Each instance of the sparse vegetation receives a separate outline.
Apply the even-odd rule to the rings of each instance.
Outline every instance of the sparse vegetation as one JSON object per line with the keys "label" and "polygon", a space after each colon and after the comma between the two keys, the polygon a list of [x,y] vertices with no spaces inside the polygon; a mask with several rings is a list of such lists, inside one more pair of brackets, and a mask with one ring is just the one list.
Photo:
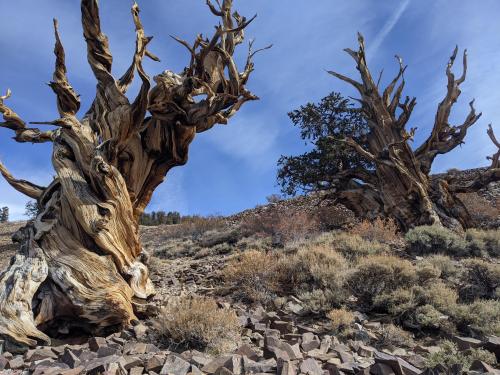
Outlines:
{"label": "sparse vegetation", "polygon": [[0,223],[4,223],[9,221],[9,208],[7,207],[3,207],[1,208],[0,209]]}
{"label": "sparse vegetation", "polygon": [[379,331],[379,338],[377,344],[382,347],[387,347],[391,349],[398,347],[409,347],[413,345],[413,339],[412,335],[408,332],[398,327],[393,324],[384,324]]}
{"label": "sparse vegetation", "polygon": [[272,301],[279,289],[278,261],[275,255],[255,250],[248,250],[230,260],[228,264],[223,271],[223,279],[234,292],[236,297],[249,301],[258,301],[268,303]]}
{"label": "sparse vegetation", "polygon": [[165,213],[164,211],[160,211],[156,212],[154,211],[150,213],[143,213],[140,219],[140,224],[142,225],[153,226],[167,224],[167,225],[178,224],[181,222],[181,216],[179,212],[171,212]]}
{"label": "sparse vegetation", "polygon": [[440,226],[419,226],[408,231],[405,237],[408,244],[408,250],[413,254],[420,255],[441,254],[451,256],[466,256],[469,252],[467,241],[463,238],[450,230]]}
{"label": "sparse vegetation", "polygon": [[466,238],[468,241],[473,242],[478,246],[478,252],[482,253],[486,253],[492,257],[500,257],[500,229],[490,230],[485,230],[471,229],[467,231]]}
{"label": "sparse vegetation", "polygon": [[407,261],[395,256],[377,255],[373,255],[361,259],[350,275],[348,281],[349,288],[356,297],[361,305],[369,309],[373,308],[373,302],[375,297],[398,289],[412,286],[417,279],[416,271],[411,262]]}
{"label": "sparse vegetation", "polygon": [[266,211],[256,215],[252,215],[244,219],[241,225],[241,229],[243,233],[259,234],[265,236],[271,236],[274,244],[278,246],[282,246],[286,243],[307,238],[318,232],[318,223],[315,216],[303,211],[290,209],[280,210],[270,206]]}
{"label": "sparse vegetation", "polygon": [[453,366],[459,366],[458,372],[467,371],[474,360],[479,360],[492,365],[496,363],[496,359],[493,353],[480,349],[472,349],[465,351],[459,351],[457,345],[451,341],[447,340],[440,343],[440,351],[429,355],[425,364],[430,368],[434,368],[439,366],[450,372]]}
{"label": "sparse vegetation", "polygon": [[354,314],[350,311],[343,308],[338,309],[334,309],[328,312],[327,316],[331,323],[333,331],[338,331],[344,328],[349,326],[350,324],[354,322]]}
{"label": "sparse vegetation", "polygon": [[360,236],[366,240],[373,241],[377,241],[383,243],[394,243],[400,239],[398,226],[393,219],[382,219],[378,217],[374,220],[363,220],[354,226],[349,230],[349,233]]}
{"label": "sparse vegetation", "polygon": [[465,269],[461,275],[461,282],[460,295],[462,300],[467,301],[472,301],[478,299],[493,299],[500,298],[500,264],[486,261],[479,259],[468,259],[463,262]]}
{"label": "sparse vegetation", "polygon": [[226,352],[234,349],[238,343],[240,332],[240,326],[236,315],[234,311],[230,309],[218,307],[216,302],[212,299],[195,296],[193,297],[182,297],[176,301],[169,301],[169,303],[153,321],[153,326],[158,334],[171,346],[185,348],[195,348],[215,354]]}
{"label": "sparse vegetation", "polygon": [[467,193],[463,194],[459,194],[459,198],[464,204],[467,208],[476,224],[480,224],[488,221],[497,219],[500,214],[500,199],[495,200],[494,204],[476,193]]}

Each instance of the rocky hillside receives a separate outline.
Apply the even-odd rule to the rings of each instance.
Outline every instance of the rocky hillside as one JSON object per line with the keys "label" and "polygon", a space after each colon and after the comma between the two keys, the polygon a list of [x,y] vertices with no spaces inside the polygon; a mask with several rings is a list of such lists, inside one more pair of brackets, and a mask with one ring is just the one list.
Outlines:
{"label": "rocky hillside", "polygon": [[[342,206],[330,206],[318,197],[312,196],[278,202],[246,211],[228,218],[199,218],[181,224],[141,228],[141,240],[151,256],[149,267],[158,294],[145,305],[138,306],[138,319],[133,326],[102,337],[92,337],[62,322],[56,331],[51,332],[52,345],[26,351],[0,339],[0,374],[208,374],[213,375],[280,374],[334,375],[351,374],[392,375],[483,373],[498,374],[500,355],[500,230],[471,230],[462,235],[439,229],[422,227],[402,236],[390,221],[359,222]],[[5,267],[16,249],[10,242],[10,235],[24,223],[0,224],[0,269]],[[498,201],[498,187],[494,186],[480,193],[492,208]],[[325,224],[324,217],[335,219]]]}

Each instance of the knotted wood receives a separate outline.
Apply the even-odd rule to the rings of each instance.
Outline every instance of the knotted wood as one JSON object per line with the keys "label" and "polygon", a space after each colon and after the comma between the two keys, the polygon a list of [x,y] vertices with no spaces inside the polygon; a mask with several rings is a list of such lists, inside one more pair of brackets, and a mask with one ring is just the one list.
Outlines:
{"label": "knotted wood", "polygon": [[[113,60],[108,40],[101,28],[97,0],[81,0],[83,32],[88,52],[88,61],[97,82],[96,97],[83,118],[76,117],[81,106],[79,96],[68,81],[63,46],[58,29],[58,23],[54,20],[56,64],[50,86],[56,95],[59,119],[37,124],[52,125],[54,129],[45,131],[29,126],[6,103],[11,94],[0,97],[0,111],[4,120],[0,125],[13,131],[17,142],[53,142],[52,162],[56,176],[47,188],[12,176],[4,165],[0,163],[0,172],[15,189],[37,200],[39,213],[35,219],[13,237],[20,245],[19,254],[14,257],[9,268],[0,275],[0,335],[16,343],[31,346],[51,340],[45,333],[57,326],[65,331],[76,328],[99,334],[130,323],[136,319],[134,307],[137,302],[154,294],[146,262],[148,258],[140,243],[138,221],[156,188],[164,179],[169,169],[187,163],[189,147],[197,134],[208,130],[217,124],[226,124],[245,102],[259,99],[244,88],[254,67],[252,60],[255,53],[250,48],[245,68],[240,73],[233,58],[236,47],[244,41],[244,30],[251,21],[232,11],[232,0],[224,0],[218,7],[207,1],[210,11],[220,19],[212,38],[197,37],[193,45],[175,38],[189,50],[190,62],[180,75],[168,70],[154,77],[154,85],[141,64],[146,57],[159,61],[147,48],[153,38],[146,36],[135,2],[132,8],[132,17],[136,32],[136,47],[129,69],[117,80],[112,73]],[[125,95],[137,72],[141,82],[140,94],[131,102]]]}
{"label": "knotted wood", "polygon": [[[466,208],[455,193],[476,191],[495,181],[500,180],[500,171],[498,162],[499,154],[493,155],[491,168],[466,184],[449,178],[438,178],[432,179],[430,175],[432,164],[437,155],[448,153],[464,142],[468,129],[478,121],[481,115],[476,113],[473,100],[469,103],[470,111],[463,123],[455,126],[450,124],[449,117],[453,106],[457,101],[461,93],[460,86],[466,79],[467,67],[467,52],[463,54],[463,74],[457,79],[452,71],[458,52],[458,47],[454,50],[446,68],[447,84],[446,95],[438,107],[431,133],[427,140],[419,147],[414,150],[410,145],[417,128],[406,129],[417,99],[408,97],[402,100],[405,83],[404,74],[406,69],[401,58],[396,56],[399,66],[398,74],[382,92],[379,88],[380,78],[375,82],[368,68],[366,59],[364,37],[358,34],[359,49],[356,51],[349,49],[344,50],[354,59],[361,78],[360,82],[335,72],[328,72],[334,76],[352,85],[359,93],[360,110],[369,125],[370,130],[366,135],[368,147],[363,147],[351,138],[342,140],[358,154],[374,166],[374,170],[346,171],[344,176],[339,177],[347,188],[336,193],[340,201],[355,211],[361,213],[366,212],[366,207],[373,207],[370,211],[382,212],[384,215],[395,218],[404,230],[419,225],[443,225],[457,229],[467,228],[473,224]],[[495,144],[500,147],[490,126],[488,133]]]}

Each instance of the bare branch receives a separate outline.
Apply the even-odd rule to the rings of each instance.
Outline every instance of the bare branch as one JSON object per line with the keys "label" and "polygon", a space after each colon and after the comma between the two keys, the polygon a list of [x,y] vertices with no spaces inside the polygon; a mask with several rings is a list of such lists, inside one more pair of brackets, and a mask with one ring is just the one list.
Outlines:
{"label": "bare branch", "polygon": [[428,139],[416,150],[415,154],[422,166],[423,171],[428,172],[436,155],[446,153],[463,143],[467,130],[479,120],[481,113],[477,114],[474,107],[474,101],[469,102],[470,112],[462,125],[456,126],[450,125],[449,118],[453,106],[457,101],[461,93],[460,86],[465,80],[467,68],[467,54],[464,50],[463,59],[463,74],[457,81],[452,70],[458,52],[458,46],[453,51],[446,68],[446,73],[448,80],[446,95],[438,107],[432,132]]}
{"label": "bare branch", "polygon": [[144,56],[148,56],[154,61],[160,62],[160,59],[148,51],[147,50],[147,46],[152,39],[152,37],[146,37],[139,15],[140,11],[138,4],[134,2],[131,11],[132,14],[136,32],[136,48],[131,66],[129,68],[125,74],[119,79],[118,84],[121,91],[125,93],[132,82],[134,78],[134,75],[136,68],[144,83],[144,77],[149,83],[149,79],[143,70],[142,63]]}
{"label": "bare branch", "polygon": [[[212,13],[217,16],[221,17],[225,14],[222,11],[217,9],[210,1],[211,0],[207,0],[206,2]],[[220,5],[219,3],[219,8],[221,8]]]}
{"label": "bare branch", "polygon": [[35,128],[27,128],[25,123],[17,114],[4,104],[4,101],[11,96],[11,91],[7,90],[6,96],[0,96],[0,112],[3,116],[4,122],[0,122],[0,127],[4,127],[12,130],[17,134],[13,139],[20,143],[28,142],[35,143],[53,142],[54,132],[52,131],[43,132]]}
{"label": "bare branch", "polygon": [[348,77],[341,74],[337,73],[333,71],[326,71],[330,74],[341,80],[346,82],[350,84],[355,87],[358,91],[362,92],[363,88],[363,85],[360,83]]}
{"label": "bare branch", "polygon": [[[401,96],[402,91],[404,87],[405,82],[404,77],[404,73],[408,66],[403,66],[403,62],[402,58],[397,55],[394,57],[397,59],[399,66],[399,70],[397,75],[384,91],[383,98],[385,105],[394,109],[396,108]],[[392,103],[390,98],[393,91],[396,85],[400,78],[402,78],[402,82],[393,98]]]}
{"label": "bare branch", "polygon": [[373,154],[366,150],[353,139],[350,137],[343,139],[339,139],[332,137],[328,137],[332,140],[337,142],[341,142],[345,143],[351,147],[361,156],[370,161],[376,161],[376,157]]}
{"label": "bare branch", "polygon": [[4,165],[0,161],[0,173],[5,179],[13,188],[29,197],[34,199],[38,199],[46,188],[37,185],[25,180],[21,180],[14,178]]}
{"label": "bare branch", "polygon": [[493,143],[498,149],[498,150],[495,154],[490,157],[487,158],[492,161],[491,169],[496,169],[500,168],[500,143],[497,139],[495,135],[491,124],[489,124],[488,127],[487,133]]}
{"label": "bare branch", "polygon": [[84,35],[87,44],[88,56],[88,60],[89,64],[92,69],[97,80],[104,84],[114,84],[114,80],[111,74],[112,61],[113,59],[109,47],[109,42],[107,36],[102,32],[101,28],[98,4],[98,0],[82,0],[81,4],[82,20]]}
{"label": "bare branch", "polygon": [[61,117],[68,116],[74,116],[78,111],[80,107],[80,102],[79,95],[77,94],[69,83],[67,77],[67,71],[65,63],[65,53],[58,30],[58,21],[54,19],[55,44],[54,53],[56,57],[55,68],[53,76],[53,81],[49,84],[57,97],[57,106]]}

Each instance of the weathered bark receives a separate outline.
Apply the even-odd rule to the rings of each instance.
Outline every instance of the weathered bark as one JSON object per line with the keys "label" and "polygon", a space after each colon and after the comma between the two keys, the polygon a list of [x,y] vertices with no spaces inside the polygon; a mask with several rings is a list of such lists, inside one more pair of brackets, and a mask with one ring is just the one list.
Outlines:
{"label": "weathered bark", "polygon": [[[354,51],[349,49],[345,50],[355,61],[361,77],[361,83],[335,72],[328,72],[355,87],[362,97],[358,100],[361,105],[360,109],[368,122],[371,131],[366,135],[369,145],[367,150],[350,138],[343,140],[360,155],[375,165],[375,171],[365,171],[369,178],[355,177],[357,181],[362,181],[358,189],[341,190],[337,192],[343,203],[355,211],[366,212],[366,202],[362,205],[358,195],[363,194],[375,205],[380,202],[385,215],[395,218],[403,229],[426,224],[437,224],[457,228],[469,227],[472,223],[469,213],[455,193],[460,190],[456,183],[442,179],[431,181],[430,174],[432,163],[437,155],[449,152],[462,143],[469,129],[482,116],[476,112],[472,101],[470,105],[470,112],[462,125],[456,126],[450,125],[449,120],[451,109],[460,95],[460,85],[465,81],[467,68],[467,56],[465,51],[463,58],[463,75],[456,80],[452,70],[459,48],[454,49],[446,70],[448,81],[446,96],[439,105],[431,135],[420,147],[413,151],[408,142],[413,140],[416,128],[407,131],[406,127],[416,103],[416,99],[407,97],[403,102],[401,98],[405,84],[404,73],[406,69],[401,58],[397,57],[399,64],[399,72],[383,92],[379,92],[379,82],[375,83],[367,66],[363,36],[359,35],[359,51]],[[490,170],[476,179],[468,188],[476,190],[499,178],[498,154],[493,158],[493,164]],[[497,145],[496,139],[490,135]]]}
{"label": "weathered bark", "polygon": [[[20,253],[14,257],[10,267],[0,275],[0,335],[17,343],[31,346],[51,339],[42,332],[57,327],[62,331],[75,327],[94,333],[102,333],[117,326],[127,325],[136,319],[135,303],[152,295],[154,291],[146,264],[147,256],[140,245],[138,221],[153,193],[170,169],[186,163],[189,146],[197,134],[205,131],[217,124],[226,124],[245,102],[258,99],[244,87],[254,67],[252,60],[255,53],[250,50],[244,71],[239,73],[232,56],[237,45],[243,42],[245,28],[251,22],[231,11],[232,0],[224,0],[217,8],[208,1],[211,12],[221,19],[212,39],[204,39],[200,34],[193,45],[178,39],[190,51],[191,63],[181,74],[165,71],[153,79],[157,83],[153,88],[142,66],[145,56],[160,61],[146,49],[152,38],[145,36],[137,4],[131,8],[136,31],[136,47],[131,66],[121,78],[116,80],[111,73],[112,59],[107,37],[101,31],[97,0],[81,0],[83,30],[88,49],[88,60],[97,81],[96,98],[81,121],[76,117],[80,106],[80,98],[67,80],[64,51],[55,21],[55,72],[50,86],[56,95],[60,119],[40,124],[55,125],[57,129],[44,132],[29,126],[4,103],[10,94],[0,98],[0,112],[5,120],[0,125],[14,131],[17,142],[53,142],[52,162],[57,176],[47,188],[14,178],[1,163],[0,171],[12,187],[38,201],[40,212],[35,220],[17,233],[14,238],[20,245]],[[137,99],[130,103],[125,94],[137,71],[142,83]]]}

